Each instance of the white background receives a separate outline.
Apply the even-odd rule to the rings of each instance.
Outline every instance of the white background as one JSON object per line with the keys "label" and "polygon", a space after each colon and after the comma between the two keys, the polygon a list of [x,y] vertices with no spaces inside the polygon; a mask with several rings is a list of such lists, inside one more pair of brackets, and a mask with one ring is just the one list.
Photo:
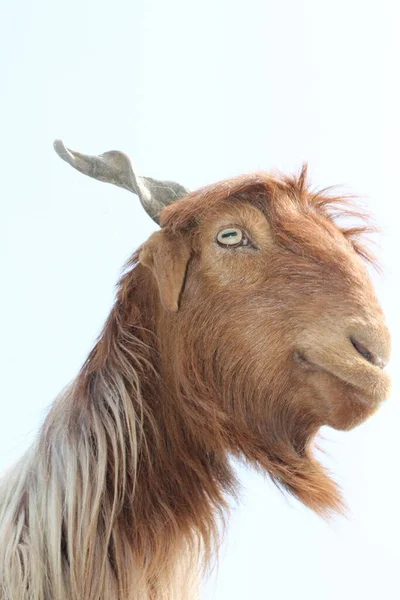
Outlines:
{"label": "white background", "polygon": [[335,519],[328,525],[293,500],[287,501],[265,478],[238,466],[243,489],[240,504],[234,507],[218,570],[204,586],[205,600],[273,599],[342,600],[392,600],[400,598],[399,435],[400,430],[397,373],[399,369],[398,269],[400,96],[399,90],[400,22],[396,1],[204,0],[195,3],[188,0],[34,0],[1,0],[0,16],[1,292],[1,359],[0,470],[11,464],[32,441],[52,399],[77,372],[100,329],[112,304],[115,285],[123,262],[156,227],[142,211],[136,197],[123,190],[83,177],[60,160],[51,149],[54,137],[61,137],[70,147],[90,154],[118,148],[129,154],[139,174],[178,180],[190,189],[257,168],[296,170],[307,159],[315,185],[344,184],[346,189],[361,195],[382,229],[378,254],[385,266],[384,277],[373,276],[393,334],[393,395],[373,419],[349,434],[324,430],[326,459],[341,484],[350,509],[348,519]]}

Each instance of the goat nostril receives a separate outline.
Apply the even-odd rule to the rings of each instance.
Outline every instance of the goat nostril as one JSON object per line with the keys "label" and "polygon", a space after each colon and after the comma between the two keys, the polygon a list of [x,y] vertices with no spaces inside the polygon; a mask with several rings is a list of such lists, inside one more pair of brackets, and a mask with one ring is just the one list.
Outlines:
{"label": "goat nostril", "polygon": [[356,349],[358,353],[364,357],[368,362],[372,363],[374,362],[372,353],[368,351],[366,347],[352,338],[351,339],[352,344],[355,349]]}
{"label": "goat nostril", "polygon": [[368,350],[364,345],[357,341],[353,338],[351,338],[352,345],[359,354],[365,358],[369,363],[379,367],[380,368],[384,368],[385,364],[383,360]]}

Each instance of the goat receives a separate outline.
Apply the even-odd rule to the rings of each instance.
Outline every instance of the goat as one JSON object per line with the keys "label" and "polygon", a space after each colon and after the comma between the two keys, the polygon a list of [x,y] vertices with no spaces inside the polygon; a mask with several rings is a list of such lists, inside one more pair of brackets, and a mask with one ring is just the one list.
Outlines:
{"label": "goat", "polygon": [[85,174],[123,187],[137,194],[147,212],[161,227],[129,260],[118,287],[117,298],[99,338],[75,380],[61,394],[49,412],[36,443],[0,483],[0,600],[180,600],[197,598],[197,580],[218,549],[218,531],[226,513],[228,495],[236,493],[237,484],[229,457],[240,456],[269,474],[273,481],[322,516],[344,511],[344,504],[337,486],[313,455],[314,439],[323,424],[342,430],[352,429],[373,414],[390,392],[390,379],[384,368],[390,356],[390,337],[364,261],[372,259],[361,238],[368,226],[345,228],[334,219],[336,210],[355,216],[348,199],[310,190],[305,166],[298,177],[261,172],[238,177],[191,193],[179,184],[136,176],[126,155],[115,151],[92,157],[72,151],[57,140],[54,148],[63,159]]}

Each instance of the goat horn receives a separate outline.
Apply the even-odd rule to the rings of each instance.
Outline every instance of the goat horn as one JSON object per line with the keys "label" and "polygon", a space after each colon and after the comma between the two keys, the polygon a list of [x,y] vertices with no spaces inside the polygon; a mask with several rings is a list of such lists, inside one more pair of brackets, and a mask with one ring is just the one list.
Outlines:
{"label": "goat horn", "polygon": [[136,175],[132,167],[130,159],[123,153],[119,151],[110,151],[95,156],[85,155],[67,148],[61,140],[54,140],[54,148],[57,154],[65,161],[82,173],[98,180],[116,185],[138,195],[141,203],[147,214],[159,225],[159,215],[164,207],[174,201],[186,196],[190,191],[183,186],[173,181],[161,181]]}

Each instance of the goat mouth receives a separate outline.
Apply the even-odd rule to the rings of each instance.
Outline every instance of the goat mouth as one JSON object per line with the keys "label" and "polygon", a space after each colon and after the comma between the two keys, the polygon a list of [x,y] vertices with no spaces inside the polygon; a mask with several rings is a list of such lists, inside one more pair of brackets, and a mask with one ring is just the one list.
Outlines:
{"label": "goat mouth", "polygon": [[311,361],[303,351],[295,351],[294,356],[295,361],[299,364],[305,369],[310,371],[323,372],[323,371],[328,372],[327,369],[322,367],[314,362]]}
{"label": "goat mouth", "polygon": [[345,386],[346,390],[353,400],[357,401],[367,406],[371,405],[372,399],[360,388],[349,382],[338,374],[319,364],[310,360],[308,356],[302,351],[296,351],[294,354],[294,359],[302,368],[304,370],[311,372],[327,374],[343,386]]}

